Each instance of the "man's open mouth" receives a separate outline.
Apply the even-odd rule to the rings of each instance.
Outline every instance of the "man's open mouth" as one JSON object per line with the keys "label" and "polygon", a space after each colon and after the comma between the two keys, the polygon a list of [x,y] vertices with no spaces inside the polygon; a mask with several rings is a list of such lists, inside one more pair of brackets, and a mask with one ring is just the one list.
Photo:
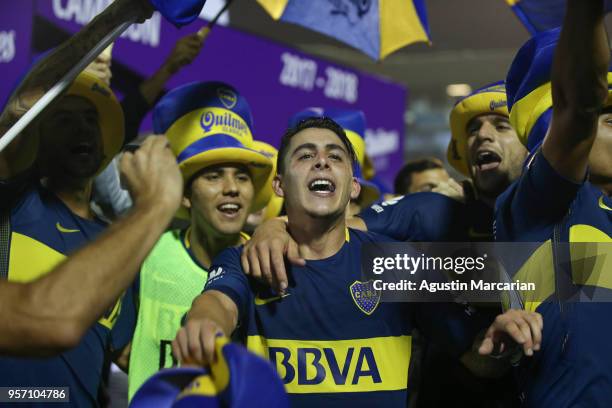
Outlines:
{"label": "man's open mouth", "polygon": [[501,164],[502,158],[496,153],[492,151],[488,150],[482,150],[477,153],[476,162],[477,167],[481,171],[486,171],[496,169]]}
{"label": "man's open mouth", "polygon": [[240,204],[236,203],[222,203],[216,207],[218,211],[228,216],[233,216],[237,214],[241,209],[242,207]]}
{"label": "man's open mouth", "polygon": [[336,188],[335,184],[330,180],[321,178],[317,178],[310,182],[308,186],[309,190],[316,193],[323,194],[330,194],[334,192]]}

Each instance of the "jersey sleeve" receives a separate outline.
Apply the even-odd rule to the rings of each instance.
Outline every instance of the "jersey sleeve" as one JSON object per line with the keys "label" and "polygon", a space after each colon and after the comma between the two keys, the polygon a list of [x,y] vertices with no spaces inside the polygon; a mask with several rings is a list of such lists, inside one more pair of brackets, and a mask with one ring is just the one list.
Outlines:
{"label": "jersey sleeve", "polygon": [[244,320],[249,306],[253,301],[253,293],[250,286],[249,281],[243,270],[240,262],[241,248],[227,248],[218,255],[213,261],[205,287],[204,292],[211,290],[220,291],[232,299],[236,305],[239,313],[239,319]]}
{"label": "jersey sleeve", "polygon": [[371,206],[359,214],[366,224],[368,231],[389,236],[399,241],[420,241],[424,242],[449,241],[456,239],[457,221],[455,216],[458,212],[462,204],[439,193],[425,192],[410,194]]}
{"label": "jersey sleeve", "polygon": [[34,197],[36,182],[31,172],[27,172],[14,178],[6,180],[0,180],[0,211],[10,211],[14,212],[19,208],[23,206],[27,206],[27,200],[32,201]]}
{"label": "jersey sleeve", "polygon": [[553,226],[562,219],[568,211],[582,184],[571,181],[558,174],[540,151],[536,154],[519,179],[498,198],[496,205],[496,218],[495,233],[497,241],[542,241],[542,229],[552,231]]}

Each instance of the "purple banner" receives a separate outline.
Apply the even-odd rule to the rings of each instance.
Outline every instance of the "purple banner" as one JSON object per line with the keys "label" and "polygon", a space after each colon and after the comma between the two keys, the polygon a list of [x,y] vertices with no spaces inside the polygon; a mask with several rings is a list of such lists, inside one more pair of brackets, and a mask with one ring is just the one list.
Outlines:
{"label": "purple banner", "polygon": [[[403,137],[406,90],[398,84],[318,59],[271,41],[225,27],[215,27],[207,40],[201,53],[191,65],[184,68],[168,82],[167,89],[192,81],[220,80],[232,84],[247,98],[253,111],[255,138],[277,146],[291,115],[308,106],[337,107],[360,109],[365,112],[368,123],[366,136],[367,150],[374,162],[379,176],[389,185],[403,161]],[[113,50],[113,59],[143,77],[149,77],[161,66],[179,38],[194,32],[206,22],[200,19],[188,27],[177,29],[156,13],[145,24],[133,26],[117,41]],[[55,26],[71,33],[76,31],[104,8],[111,0],[37,0],[36,13]],[[143,125],[143,132],[151,128],[149,118]],[[21,9],[20,5],[3,5],[2,9],[9,7]],[[26,32],[31,29],[24,26],[20,31]]]}
{"label": "purple banner", "polygon": [[15,86],[17,80],[23,73],[28,66],[30,62],[31,39],[32,35],[32,24],[34,5],[34,0],[22,0],[17,3],[13,2],[5,2],[0,8],[0,71],[1,75],[0,86],[0,104],[3,105]]}

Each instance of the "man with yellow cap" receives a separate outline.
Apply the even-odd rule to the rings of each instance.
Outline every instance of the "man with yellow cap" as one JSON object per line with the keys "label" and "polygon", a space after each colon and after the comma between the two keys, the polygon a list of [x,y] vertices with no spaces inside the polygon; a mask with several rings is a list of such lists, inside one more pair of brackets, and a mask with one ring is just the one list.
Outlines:
{"label": "man with yellow cap", "polygon": [[[8,246],[4,261],[7,266],[2,277],[10,281],[27,282],[43,276],[106,229],[107,224],[95,216],[89,205],[93,178],[111,160],[121,147],[123,139],[122,110],[110,88],[89,74],[81,73],[62,98],[54,102],[40,118],[26,129],[22,145],[36,150],[7,157],[16,163],[10,169],[27,169],[26,156],[36,157],[35,167],[23,176],[12,179],[10,183],[3,183],[3,202]],[[76,406],[92,406],[96,401],[103,361],[107,351],[121,349],[129,338],[130,308],[124,307],[116,300],[106,312],[73,347],[58,357],[40,360],[0,359],[1,383],[6,386],[44,386],[69,387],[71,400]],[[121,244],[130,247],[136,258],[140,243],[130,240]],[[134,267],[129,263],[125,263],[126,268]],[[77,297],[82,294],[72,293]]]}
{"label": "man with yellow cap", "polygon": [[[122,348],[129,338],[130,311],[117,299],[133,279],[139,265],[151,246],[150,240],[160,234],[169,221],[168,214],[174,207],[175,196],[182,191],[172,181],[178,169],[168,165],[165,139],[147,144],[146,150],[136,155],[126,155],[126,176],[137,204],[126,220],[92,242],[106,227],[106,223],[97,218],[89,206],[93,178],[117,153],[123,142],[123,116],[121,108],[111,90],[104,83],[83,72],[73,82],[63,96],[57,99],[0,154],[1,223],[0,248],[0,279],[8,279],[2,284],[18,294],[37,294],[36,288],[46,288],[50,292],[36,300],[37,312],[25,315],[28,309],[21,309],[11,315],[11,307],[2,307],[2,313],[20,320],[7,332],[3,331],[3,349],[17,349],[19,353],[46,356],[60,354],[53,358],[28,359],[0,358],[0,384],[10,387],[65,387],[71,406],[96,406],[103,362],[108,352]],[[9,100],[0,117],[0,133],[4,134],[49,88],[118,23],[145,19],[153,11],[147,2],[120,0],[113,3],[81,31],[44,58],[29,72]],[[27,338],[28,334],[40,334],[49,340],[38,339],[44,346],[38,351],[32,350],[37,342]],[[6,343],[16,332],[23,336],[21,345]],[[40,320],[40,331],[33,331],[22,323]],[[151,172],[150,180],[143,180],[143,173]],[[72,297],[73,304],[57,297]],[[156,194],[163,194],[165,198],[157,202]],[[160,224],[147,229],[147,225],[155,221]],[[16,298],[12,295],[3,298],[3,302]]]}
{"label": "man with yellow cap", "polygon": [[225,248],[243,243],[247,238],[241,233],[249,213],[260,210],[268,203],[272,189],[266,187],[273,165],[267,156],[252,148],[252,116],[247,101],[231,86],[218,82],[196,82],[179,87],[166,94],[154,108],[153,117],[155,131],[165,133],[176,156],[186,185],[183,206],[178,216],[189,220],[190,226],[183,230],[173,230],[164,234],[143,264],[138,282],[138,317],[130,353],[129,376],[129,394],[131,398],[142,383],[159,370],[176,364],[171,351],[171,342],[181,325],[181,319],[210,276],[214,276],[216,271],[210,269],[212,259]]}
{"label": "man with yellow cap", "polygon": [[[509,122],[505,87],[502,81],[479,89],[456,103],[450,114],[451,139],[447,151],[448,162],[459,172],[471,180],[472,184],[464,183],[465,189],[463,193],[452,179],[435,189],[433,193],[412,194],[374,206],[362,212],[357,220],[369,230],[389,235],[396,239],[408,241],[491,241],[494,215],[493,209],[496,198],[519,176],[526,153]],[[492,404],[502,407],[517,404],[516,389],[512,384],[511,374],[509,370],[503,380],[479,379],[465,369],[460,362],[431,342],[425,342],[422,349],[423,359],[420,365],[420,384],[414,384],[419,389],[418,406],[447,406],[453,404],[476,407]],[[463,203],[438,193],[446,185],[458,196],[463,195]],[[496,312],[483,309],[481,313]]]}
{"label": "man with yellow cap", "polygon": [[[362,212],[355,221],[355,226],[386,234],[396,239],[408,241],[492,241],[493,207],[497,196],[502,192],[519,176],[526,153],[509,122],[505,89],[503,81],[482,88],[457,102],[450,114],[451,137],[447,155],[449,163],[458,171],[470,179],[473,183],[467,184],[464,192],[452,180],[439,186],[431,193],[411,194],[376,205]],[[463,203],[436,193],[448,187],[454,194],[444,194],[463,196]]]}
{"label": "man with yellow cap", "polygon": [[[181,177],[174,157],[169,149],[165,137],[147,140],[138,154],[126,153],[121,166],[123,176],[137,204],[128,214],[105,233],[78,251],[45,275],[30,282],[11,282],[0,280],[0,355],[40,357],[57,355],[75,347],[108,306],[119,297],[132,282],[142,262],[170,221],[179,205],[182,189],[175,186]],[[162,195],[166,198],[160,201],[157,195]],[[103,263],[97,262],[103,258],[107,260]],[[34,253],[31,260],[37,260]],[[23,267],[28,268],[36,262]]]}
{"label": "man with yellow cap", "polygon": [[513,278],[530,280],[536,284],[537,293],[520,293],[525,309],[536,310],[542,314],[545,321],[541,350],[533,361],[521,365],[519,373],[526,407],[612,407],[612,354],[610,347],[612,304],[612,198],[612,113],[610,51],[604,20],[604,0],[568,0],[563,28],[537,34],[519,50],[508,73],[507,81],[512,123],[516,128],[520,139],[531,152],[522,176],[498,200],[496,218],[496,239],[502,241],[522,241],[543,243]]}

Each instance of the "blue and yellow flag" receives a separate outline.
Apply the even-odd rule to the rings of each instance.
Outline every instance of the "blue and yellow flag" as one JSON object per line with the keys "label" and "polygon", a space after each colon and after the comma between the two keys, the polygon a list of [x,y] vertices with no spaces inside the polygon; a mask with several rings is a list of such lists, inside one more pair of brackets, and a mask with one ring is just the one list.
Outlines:
{"label": "blue and yellow flag", "polygon": [[361,51],[376,60],[382,59],[398,49],[415,42],[430,42],[429,29],[425,4],[425,0],[311,0],[307,1],[291,0],[257,0],[260,5],[275,19],[300,25],[335,38]]}
{"label": "blue and yellow flag", "polygon": [[198,17],[202,10],[206,1],[207,0],[183,0],[179,1],[159,0],[149,0],[150,4],[163,15],[166,19],[177,27],[180,27],[188,24],[194,21]]}
{"label": "blue and yellow flag", "polygon": [[[566,5],[566,0],[506,0],[521,21],[533,36],[536,33],[562,26]],[[612,11],[612,0],[606,0],[606,11]]]}
{"label": "blue and yellow flag", "polygon": [[271,408],[289,408],[289,400],[280,377],[270,362],[250,352],[241,345],[229,342],[225,337],[218,337],[215,344],[216,360],[208,368],[190,367],[172,368],[161,370],[145,382],[137,391],[130,404],[130,408],[211,408],[234,407]]}

